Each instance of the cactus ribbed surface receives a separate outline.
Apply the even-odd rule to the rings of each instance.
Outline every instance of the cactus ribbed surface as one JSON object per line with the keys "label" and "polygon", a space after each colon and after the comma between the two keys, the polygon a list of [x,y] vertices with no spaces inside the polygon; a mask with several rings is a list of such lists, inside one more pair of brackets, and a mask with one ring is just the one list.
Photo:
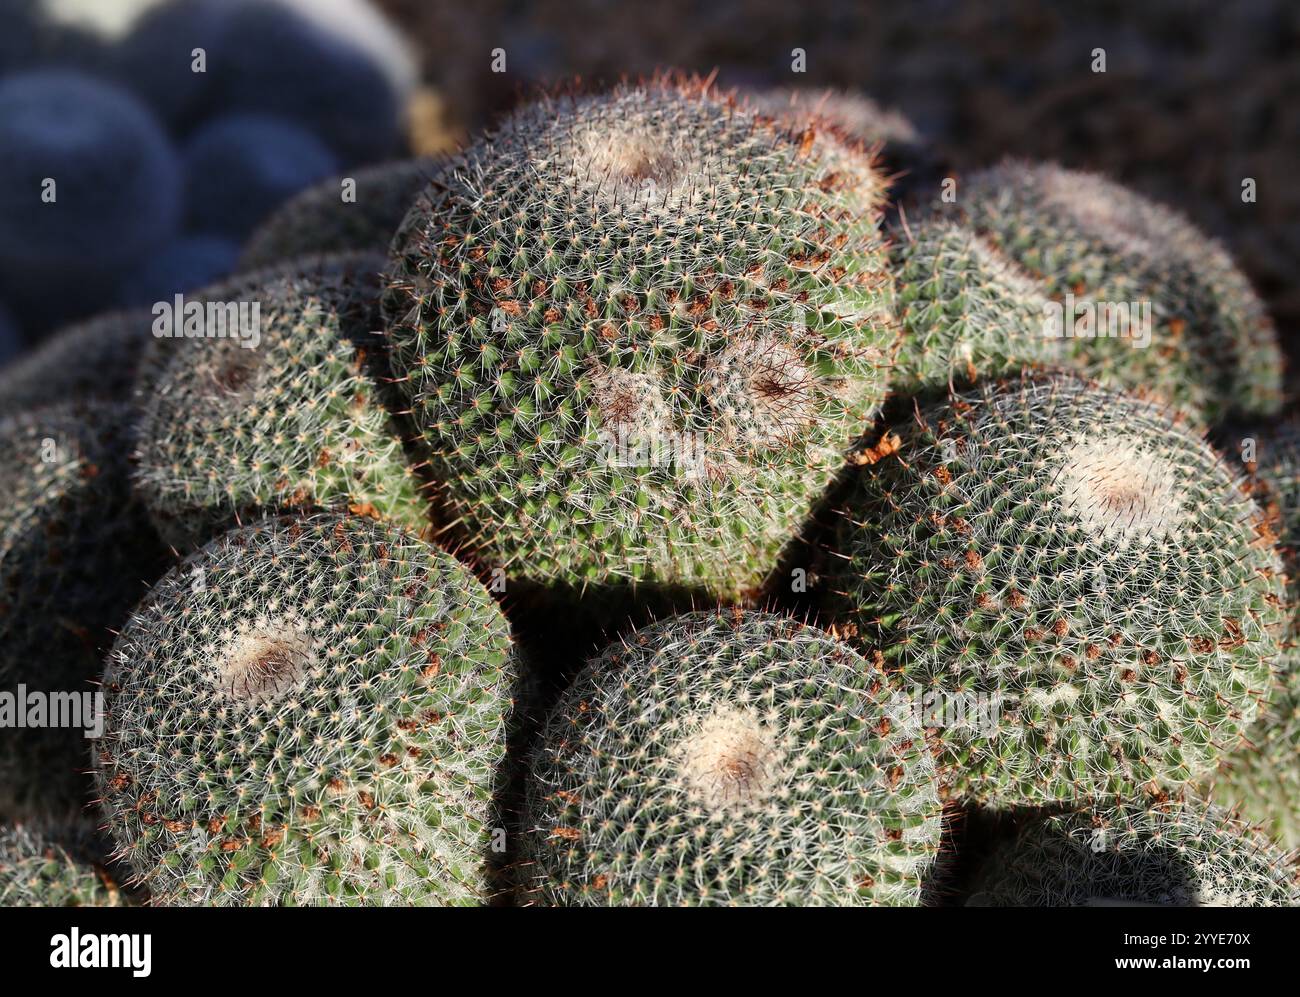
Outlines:
{"label": "cactus ribbed surface", "polygon": [[719,595],[738,595],[760,582],[843,461],[843,454],[882,402],[895,341],[878,220],[884,185],[868,158],[826,132],[790,133],[691,84],[659,82],[599,96],[547,98],[519,111],[443,171],[415,205],[395,240],[386,308],[398,374],[463,538],[485,560],[534,581],[609,584],[644,582],[700,587]]}
{"label": "cactus ribbed surface", "polygon": [[1138,787],[1186,783],[1205,775],[1256,719],[1278,666],[1285,621],[1282,567],[1259,509],[1207,443],[1159,406],[1063,375],[986,387],[924,412],[914,425],[899,427],[895,453],[862,470],[840,526],[836,609],[903,688],[938,697],[954,717],[971,696],[995,706],[976,721],[940,724],[941,772],[954,793],[1001,806],[1133,793]]}
{"label": "cactus ribbed surface", "polygon": [[1282,667],[1276,680],[1269,706],[1246,735],[1245,742],[1224,759],[1220,771],[1215,773],[1208,787],[1212,801],[1237,809],[1247,819],[1261,825],[1288,849],[1300,848],[1300,653],[1300,600],[1297,595],[1300,543],[1300,425],[1291,419],[1272,431],[1253,434],[1257,447],[1254,476],[1258,496],[1274,516],[1279,545],[1288,574],[1291,614]]}
{"label": "cactus ribbed surface", "polygon": [[320,516],[301,520],[270,520],[226,534],[180,564],[163,579],[123,629],[106,666],[107,728],[97,756],[97,783],[120,856],[162,905],[476,904],[488,894],[485,861],[490,845],[490,791],[503,751],[515,661],[507,624],[485,588],[452,557],[401,531],[355,517]]}
{"label": "cactus ribbed surface", "polygon": [[553,712],[531,764],[522,880],[532,902],[556,905],[915,905],[938,846],[940,807],[933,769],[919,726],[907,711],[894,712],[884,677],[843,642],[806,623],[762,613],[715,611],[676,617],[640,630],[593,659]]}
{"label": "cactus ribbed surface", "polygon": [[45,340],[37,347],[0,370],[0,411],[11,412],[24,410],[53,401],[99,399],[128,402],[142,356],[149,345],[152,316],[148,308],[108,313],[62,329]]}

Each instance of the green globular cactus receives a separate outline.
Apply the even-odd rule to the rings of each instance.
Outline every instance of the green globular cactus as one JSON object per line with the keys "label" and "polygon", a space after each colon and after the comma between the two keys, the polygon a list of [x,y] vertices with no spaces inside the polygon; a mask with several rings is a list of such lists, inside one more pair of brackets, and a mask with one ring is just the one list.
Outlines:
{"label": "green globular cactus", "polygon": [[1291,419],[1272,431],[1249,436],[1256,446],[1253,474],[1257,496],[1272,515],[1274,529],[1278,530],[1278,546],[1288,573],[1291,614],[1282,668],[1278,674],[1269,708],[1246,734],[1245,743],[1226,758],[1206,787],[1212,800],[1237,809],[1247,819],[1262,826],[1288,849],[1300,848],[1300,654],[1300,594],[1297,590],[1300,566],[1300,425]]}
{"label": "green globular cactus", "polygon": [[116,907],[129,905],[129,898],[94,854],[92,830],[75,825],[30,826],[0,827],[0,907]]}
{"label": "green globular cactus", "polygon": [[920,221],[899,234],[893,253],[902,341],[890,385],[892,393],[908,395],[987,378],[1016,374],[1028,367],[1055,365],[1063,359],[1060,341],[1045,335],[1048,299],[1039,283],[1028,276],[987,239],[962,226],[936,219]]}
{"label": "green globular cactus", "polygon": [[515,658],[507,623],[485,588],[451,556],[395,528],[361,518],[325,516],[266,521],[229,533],[182,562],[163,579],[123,629],[105,668],[107,723],[95,762],[98,790],[119,855],[159,905],[467,905],[481,902],[489,892],[485,862],[492,844],[490,797],[495,769],[502,760]]}
{"label": "green globular cactus", "polygon": [[479,558],[530,582],[612,585],[642,583],[699,588],[719,596],[736,596],[758,585],[843,462],[844,454],[883,400],[896,337],[877,222],[884,185],[868,157],[826,132],[793,133],[687,83],[658,82],[601,96],[548,98],[523,109],[444,169],[419,199],[394,240],[386,311],[393,343],[394,369],[432,454],[432,474],[443,484],[450,517]]}
{"label": "green globular cactus", "polygon": [[[346,177],[336,177],[302,191],[271,215],[251,236],[240,260],[240,270],[260,269],[308,254],[364,251],[385,252],[404,217],[439,165],[432,157],[386,163],[358,170]],[[350,179],[354,184],[345,190],[345,180]]]}
{"label": "green globular cactus", "polygon": [[234,336],[167,340],[165,361],[150,373],[139,432],[136,485],[163,536],[180,549],[195,547],[236,522],[271,511],[294,509],[344,510],[398,522],[418,532],[428,526],[428,506],[365,359],[365,337],[378,326],[376,280],[345,272],[329,275],[298,275],[232,282],[203,296],[221,306],[255,302],[260,310],[257,320]]}
{"label": "green globular cactus", "polygon": [[797,620],[761,613],[724,610],[672,618],[635,632],[592,660],[552,713],[533,758],[525,810],[528,822],[519,874],[532,902],[553,905],[757,906],[778,905],[915,905],[938,847],[941,810],[932,766],[919,723],[905,710],[896,712],[882,674],[839,639]]}
{"label": "green globular cactus", "polygon": [[1276,333],[1262,303],[1224,249],[1180,214],[1100,176],[1068,170],[1055,165],[1012,161],[974,174],[958,185],[957,206],[968,224],[1045,283],[1062,308],[1057,329],[1077,364],[1090,376],[1117,387],[1146,390],[1212,422],[1231,414],[1271,415],[1281,407],[1281,352]]}
{"label": "green globular cactus", "polygon": [[984,388],[930,410],[892,436],[891,454],[862,470],[839,525],[835,609],[906,692],[935,699],[942,778],[951,792],[995,807],[1134,793],[1139,786],[1184,784],[1205,775],[1255,720],[1278,663],[1284,620],[1283,572],[1260,511],[1206,442],[1156,403],[1109,391],[1071,376],[1049,376]]}
{"label": "green globular cactus", "polygon": [[35,349],[0,369],[0,413],[18,412],[57,401],[100,399],[128,403],[140,362],[149,342],[152,317],[147,309],[109,313],[65,328],[52,335]]}
{"label": "green globular cactus", "polygon": [[124,405],[67,403],[0,419],[0,485],[6,500],[0,519],[0,690],[7,715],[0,731],[0,814],[8,819],[63,818],[81,812],[92,788],[87,776],[98,712],[93,682],[116,629],[162,567],[164,553],[144,511],[130,493],[125,428],[130,416]]}
{"label": "green globular cactus", "polygon": [[[185,300],[222,303],[259,300],[266,287],[289,281],[305,286],[316,284],[357,288],[349,314],[354,317],[342,331],[377,359],[383,355],[384,340],[379,333],[373,293],[387,258],[381,253],[358,251],[340,253],[308,254],[249,271],[236,273],[183,296]],[[187,351],[193,344],[189,339],[152,334],[140,358],[132,392],[138,409],[145,409],[159,387],[158,381],[176,353]],[[154,312],[150,316],[151,329],[158,313]]]}
{"label": "green globular cactus", "polygon": [[1272,907],[1300,905],[1300,889],[1291,857],[1261,834],[1226,811],[1191,798],[1174,798],[1127,802],[1050,816],[1033,822],[991,856],[967,906],[1072,907],[1089,906],[1232,907]]}

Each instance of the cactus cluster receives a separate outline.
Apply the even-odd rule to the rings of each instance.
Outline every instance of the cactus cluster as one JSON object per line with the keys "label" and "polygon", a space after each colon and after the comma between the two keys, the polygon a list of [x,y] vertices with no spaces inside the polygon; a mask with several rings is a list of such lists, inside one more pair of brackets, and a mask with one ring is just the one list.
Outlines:
{"label": "cactus cluster", "polygon": [[555,905],[754,906],[783,905],[914,905],[938,848],[940,806],[933,769],[919,724],[906,712],[894,711],[884,675],[833,635],[801,622],[764,613],[715,611],[674,618],[635,632],[591,661],[554,710],[530,767],[525,856],[519,866],[524,888],[532,902]]}
{"label": "cactus cluster", "polygon": [[121,269],[165,239],[177,221],[181,207],[181,174],[178,159],[162,130],[131,94],[68,69],[43,69],[0,79],[0,182],[0,293],[27,324],[39,327],[66,321],[96,299],[104,300]]}
{"label": "cactus cluster", "polygon": [[[1076,305],[1098,305],[1091,318],[1086,310],[1063,312],[1059,334],[1079,365],[1091,376],[1118,387],[1146,390],[1210,421],[1233,414],[1272,415],[1281,407],[1281,354],[1275,330],[1262,304],[1223,247],[1176,212],[1103,177],[1048,165],[1012,161],[974,174],[959,184],[956,205],[965,223],[996,244],[1009,257],[1041,279],[1058,300],[1069,294]],[[1141,309],[1150,305],[1149,324]]]}
{"label": "cactus cluster", "polygon": [[36,826],[21,825],[0,828],[0,907],[115,907],[128,905],[129,897],[97,858],[93,833],[83,825],[64,825]]}
{"label": "cactus cluster", "polygon": [[18,726],[11,718],[0,732],[0,814],[10,818],[63,817],[80,812],[88,796],[93,707],[86,713],[84,698],[79,703],[81,726],[51,726],[60,695],[68,722],[77,720],[67,695],[91,696],[111,630],[119,626],[159,566],[162,553],[142,507],[130,493],[127,464],[128,444],[122,428],[130,420],[122,406],[111,403],[69,403],[8,416],[0,421],[0,486],[7,500],[0,518],[0,690],[20,704],[31,693],[47,697],[44,726]]}
{"label": "cactus cluster", "polygon": [[1037,819],[992,856],[967,906],[1076,907],[1082,906],[1267,907],[1300,905],[1300,883],[1284,852],[1258,832],[1225,811],[1187,796],[1114,804]]}
{"label": "cactus cluster", "polygon": [[255,326],[223,338],[170,339],[149,378],[139,431],[135,483],[161,534],[178,548],[192,548],[238,520],[283,509],[339,509],[396,521],[418,532],[428,526],[428,507],[365,361],[365,339],[376,340],[378,290],[375,275],[323,266],[236,280],[204,294],[220,308],[246,301],[257,304],[261,314]]}
{"label": "cactus cluster", "polygon": [[843,454],[882,402],[895,338],[877,219],[884,186],[868,158],[830,134],[789,132],[690,83],[659,82],[598,97],[556,97],[527,106],[437,175],[394,240],[386,309],[395,365],[454,520],[479,556],[521,578],[561,583],[685,585],[730,597],[757,585],[843,462]]}
{"label": "cactus cluster", "polygon": [[863,469],[841,521],[837,610],[903,687],[956,705],[972,695],[990,700],[989,715],[941,725],[942,769],[951,792],[1001,806],[1136,793],[1144,787],[1182,784],[1205,775],[1254,721],[1268,695],[1285,628],[1283,572],[1258,509],[1207,443],[1154,403],[1111,392],[1070,376],[1046,376],[978,390],[923,412],[913,425],[899,427],[893,454]]}
{"label": "cactus cluster", "polygon": [[232,271],[244,237],[285,199],[326,176],[399,155],[399,104],[414,86],[414,54],[368,0],[5,0],[0,55],[0,237],[0,295],[29,340],[109,308],[147,304],[196,289]]}
{"label": "cactus cluster", "polygon": [[515,658],[506,622],[484,587],[451,557],[398,530],[355,517],[322,516],[295,520],[268,520],[225,535],[175,567],[133,614],[114,646],[104,674],[108,721],[96,755],[96,782],[118,854],[158,904],[279,905],[360,904],[464,904],[481,902],[489,890],[485,867],[491,845],[490,798],[510,707]]}
{"label": "cactus cluster", "polygon": [[[182,0],[143,14],[120,47],[100,40],[101,71],[151,104],[171,137],[125,93],[60,71],[1,76],[0,295],[21,326],[0,340],[37,339],[34,300],[53,318],[88,293],[130,309],[68,326],[0,377],[0,903],[208,905],[905,906],[970,895],[971,905],[1267,905],[1300,903],[1286,848],[1300,844],[1299,434],[1261,425],[1257,463],[1241,476],[1205,440],[1238,419],[1272,418],[1281,404],[1278,339],[1259,301],[1221,248],[1175,213],[1098,177],[1016,161],[941,183],[909,123],[858,95],[796,88],[745,94],[676,74],[591,92],[576,84],[525,103],[445,159],[394,159],[400,68],[328,27],[334,0]],[[83,725],[9,722],[22,689],[93,703]],[[34,207],[39,177],[59,174],[59,201]],[[211,78],[177,56],[193,44],[207,48]]]}

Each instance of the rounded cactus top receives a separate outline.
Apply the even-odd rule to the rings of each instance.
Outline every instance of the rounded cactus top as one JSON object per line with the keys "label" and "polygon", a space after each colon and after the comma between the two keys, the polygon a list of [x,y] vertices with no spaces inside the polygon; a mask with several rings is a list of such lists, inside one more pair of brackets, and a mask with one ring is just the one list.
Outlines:
{"label": "rounded cactus top", "polygon": [[883,675],[832,635],[797,621],[767,614],[724,611],[680,616],[640,630],[594,659],[554,710],[531,764],[523,878],[533,901],[561,905],[813,905],[916,904],[922,878],[937,851],[940,807],[931,764],[919,726],[907,711],[894,711]]}
{"label": "rounded cactus top", "polygon": [[537,579],[600,582],[655,581],[733,593],[757,583],[882,399],[895,341],[877,227],[884,184],[868,158],[828,133],[791,131],[686,84],[655,83],[597,96],[547,98],[524,108],[443,170],[417,201],[395,239],[386,304],[397,370],[458,520],[483,557]]}
{"label": "rounded cactus top", "polygon": [[360,518],[323,516],[300,520],[269,520],[225,535],[178,565],[163,579],[121,632],[104,671],[107,720],[95,772],[109,826],[124,858],[159,903],[277,904],[359,903],[364,904],[471,903],[483,897],[489,789],[504,748],[504,725],[510,704],[513,656],[507,623],[484,587],[452,557],[402,532]]}
{"label": "rounded cactus top", "polygon": [[1103,177],[1046,164],[1011,161],[971,175],[959,188],[958,205],[969,223],[1043,280],[1058,300],[1071,293],[1077,305],[1095,304],[1097,312],[1063,315],[1061,333],[1088,373],[1120,387],[1147,390],[1211,421],[1234,412],[1258,415],[1275,413],[1281,406],[1281,353],[1275,329],[1262,303],[1224,248],[1179,213]]}
{"label": "rounded cactus top", "polygon": [[812,86],[791,86],[745,94],[745,100],[748,105],[761,113],[792,122],[819,119],[840,128],[847,134],[867,145],[884,144],[919,145],[923,140],[915,125],[901,112],[883,106],[865,94],[854,91]]}
{"label": "rounded cactus top", "polygon": [[198,318],[175,314],[172,335],[158,351],[148,378],[140,429],[136,484],[160,530],[178,547],[193,547],[242,516],[283,508],[344,509],[401,522],[418,531],[427,525],[428,509],[363,359],[364,342],[376,325],[377,286],[372,275],[310,268],[236,278],[194,300]]}
{"label": "rounded cactus top", "polygon": [[1206,442],[1157,405],[1072,378],[1052,376],[985,388],[925,412],[914,426],[900,428],[894,454],[863,470],[840,531],[839,605],[866,645],[884,655],[906,684],[958,698],[974,693],[998,699],[989,724],[958,723],[945,727],[947,771],[957,790],[991,802],[1031,804],[1192,780],[1206,773],[1254,720],[1278,662],[1285,612],[1282,568],[1258,508]]}
{"label": "rounded cactus top", "polygon": [[1073,907],[1077,906],[1252,907],[1300,905],[1300,886],[1287,854],[1227,811],[1190,799],[1176,798],[1107,805],[1095,811],[1076,811],[1035,821],[990,858],[987,870],[967,906]]}

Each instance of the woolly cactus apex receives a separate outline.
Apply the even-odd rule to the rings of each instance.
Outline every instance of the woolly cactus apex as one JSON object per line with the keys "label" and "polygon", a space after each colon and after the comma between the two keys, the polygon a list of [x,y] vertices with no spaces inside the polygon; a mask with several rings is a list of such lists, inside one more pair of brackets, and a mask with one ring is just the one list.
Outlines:
{"label": "woolly cactus apex", "polygon": [[1082,906],[1254,907],[1294,906],[1300,903],[1300,888],[1289,856],[1262,835],[1222,810],[1188,797],[1123,803],[1047,817],[1030,825],[990,858],[984,877],[967,906],[1075,907]]}
{"label": "woolly cactus apex", "polygon": [[367,250],[385,252],[404,217],[438,165],[437,159],[427,158],[391,162],[359,170],[352,176],[351,200],[344,200],[344,177],[335,177],[303,191],[284,205],[254,232],[241,258],[240,267],[245,270],[273,265],[305,254]]}
{"label": "woolly cactus apex", "polygon": [[1288,572],[1291,615],[1282,669],[1276,681],[1269,707],[1246,735],[1245,743],[1227,757],[1208,785],[1211,799],[1239,810],[1245,818],[1261,825],[1288,849],[1300,848],[1300,658],[1296,651],[1300,638],[1300,595],[1296,592],[1300,569],[1297,558],[1300,553],[1300,425],[1291,420],[1272,432],[1253,436],[1257,446],[1254,478],[1260,499],[1273,514],[1279,534],[1278,545]]}
{"label": "woolly cactus apex", "polygon": [[73,400],[100,399],[126,402],[129,398],[142,355],[148,344],[152,317],[148,309],[107,313],[62,329],[10,365],[0,369],[0,412],[18,412],[42,405],[54,400]]}
{"label": "woolly cactus apex", "polygon": [[881,404],[895,341],[877,219],[884,185],[868,160],[827,134],[794,135],[691,86],[658,82],[601,96],[545,99],[520,111],[441,173],[416,203],[394,241],[390,290],[385,299],[396,369],[455,520],[482,558],[528,580],[602,585],[638,582],[696,587],[730,597],[761,581],[842,462],[844,451]]}
{"label": "woolly cactus apex", "polygon": [[90,698],[110,636],[160,567],[163,553],[143,511],[130,495],[123,427],[130,416],[124,406],[109,403],[53,406],[0,419],[0,487],[7,498],[0,521],[0,688],[10,700],[9,708],[27,717],[37,696],[44,697],[44,726],[7,724],[0,731],[0,815],[15,819],[76,814],[83,808],[89,789],[88,770],[96,710]]}
{"label": "woolly cactus apex", "polygon": [[345,272],[317,279],[294,276],[227,287],[238,296],[247,291],[261,313],[250,335],[173,341],[165,365],[150,374],[148,396],[140,424],[136,485],[162,535],[180,549],[196,546],[233,523],[277,509],[337,509],[396,521],[417,532],[427,527],[429,511],[394,426],[365,367],[363,339],[376,325],[377,285]]}
{"label": "woolly cactus apex", "polygon": [[1045,336],[1047,298],[1040,287],[985,238],[964,227],[938,220],[927,220],[898,235],[898,244],[893,252],[902,340],[890,387],[895,393],[912,394],[979,379],[1015,374],[1028,367],[1053,364],[1061,358],[1060,340]]}
{"label": "woolly cactus apex", "polygon": [[723,611],[680,616],[640,630],[594,659],[554,710],[531,764],[522,874],[534,901],[556,905],[755,906],[778,905],[916,905],[923,877],[938,851],[940,807],[932,766],[920,728],[910,714],[893,712],[881,673],[832,635],[794,620],[762,613]]}
{"label": "woolly cactus apex", "polygon": [[937,700],[942,774],[952,792],[998,806],[1131,793],[1140,786],[1181,784],[1205,775],[1254,721],[1269,690],[1284,625],[1282,568],[1256,506],[1205,442],[1153,403],[1108,391],[1069,376],[992,386],[929,411],[893,439],[893,455],[863,469],[839,528],[838,610],[902,685]]}
{"label": "woolly cactus apex", "polygon": [[115,907],[128,905],[128,898],[95,855],[93,836],[89,829],[76,825],[45,827],[20,826],[0,828],[0,907]]}
{"label": "woolly cactus apex", "polygon": [[747,95],[745,99],[749,106],[762,113],[784,118],[793,124],[819,118],[842,129],[847,135],[867,145],[897,143],[920,144],[921,138],[915,126],[901,112],[885,108],[863,93],[814,87],[797,86],[779,88]]}
{"label": "woolly cactus apex", "polygon": [[321,516],[298,521],[270,520],[227,534],[184,561],[163,579],[122,631],[105,668],[107,722],[95,773],[108,822],[122,858],[160,905],[474,904],[485,898],[491,783],[503,753],[514,661],[507,623],[484,587],[452,557],[396,529],[355,517]]}
{"label": "woolly cactus apex", "polygon": [[[1281,353],[1274,328],[1261,303],[1224,248],[1176,212],[1101,177],[1046,164],[1011,162],[974,174],[960,187],[958,200],[970,225],[1000,246],[1011,257],[1044,280],[1057,298],[1072,294],[1076,305],[1096,304],[1096,313],[1064,314],[1061,327],[1067,346],[1088,374],[1128,389],[1144,388],[1212,421],[1234,412],[1250,415],[1274,414],[1281,406]],[[1150,305],[1150,323],[1144,321],[1142,307]]]}
{"label": "woolly cactus apex", "polygon": [[[311,254],[243,273],[237,273],[186,295],[187,299],[201,300],[204,304],[260,300],[266,288],[290,280],[303,284],[338,283],[372,289],[356,298],[360,310],[356,320],[346,324],[344,332],[355,337],[355,343],[381,357],[385,341],[378,333],[379,320],[374,313],[379,275],[387,263],[383,253],[352,252],[329,254]],[[138,408],[144,408],[157,390],[158,380],[174,356],[193,345],[188,339],[151,336],[140,361],[133,389]]]}

